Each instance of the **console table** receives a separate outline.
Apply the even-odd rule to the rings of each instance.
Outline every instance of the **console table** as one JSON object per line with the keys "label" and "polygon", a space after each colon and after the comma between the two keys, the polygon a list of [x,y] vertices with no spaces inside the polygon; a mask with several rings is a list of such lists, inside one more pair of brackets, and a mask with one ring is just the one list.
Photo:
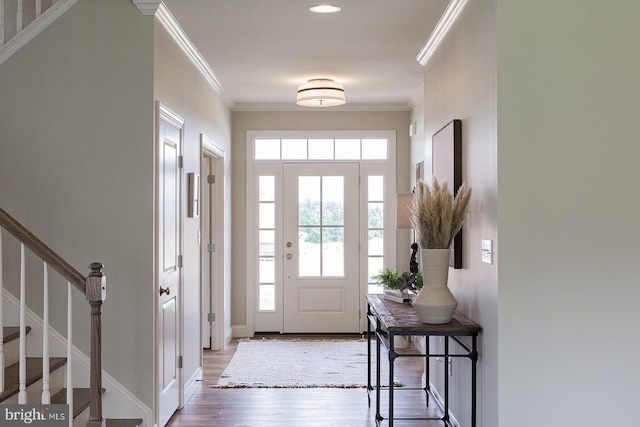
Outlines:
{"label": "console table", "polygon": [[[367,392],[371,406],[371,392],[375,389],[372,385],[371,352],[372,335],[376,337],[376,383],[375,387],[376,409],[376,423],[378,427],[385,418],[380,413],[381,389],[380,383],[381,349],[383,345],[388,355],[389,364],[388,409],[388,426],[393,427],[394,420],[440,420],[447,426],[452,426],[449,416],[449,385],[448,366],[450,358],[469,358],[471,365],[471,426],[476,427],[476,366],[478,357],[477,346],[477,337],[482,327],[456,312],[452,321],[446,324],[425,324],[420,321],[413,307],[408,304],[398,303],[384,299],[383,295],[366,294],[368,306],[367,314],[368,360],[368,383]],[[440,407],[442,417],[418,418],[394,418],[394,361],[400,357],[417,357],[424,358],[426,380],[424,388],[418,390],[424,390],[428,407],[430,400],[438,402],[433,397],[429,383],[429,358],[439,357],[444,358],[444,404]],[[426,338],[426,354],[398,354],[394,348],[394,336],[422,336]],[[444,353],[431,353],[429,347],[429,336],[444,336]],[[449,339],[461,347],[463,353],[450,353]],[[464,342],[460,337],[470,337],[471,346]],[[376,331],[372,334],[372,325]]]}

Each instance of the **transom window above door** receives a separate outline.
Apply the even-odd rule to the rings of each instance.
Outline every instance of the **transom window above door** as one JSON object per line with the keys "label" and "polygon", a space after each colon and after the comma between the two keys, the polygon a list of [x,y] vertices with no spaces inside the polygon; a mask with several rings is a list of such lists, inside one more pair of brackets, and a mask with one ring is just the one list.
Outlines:
{"label": "transom window above door", "polygon": [[254,160],[384,160],[388,159],[388,138],[367,138],[363,139],[357,138],[299,138],[277,139],[255,139],[254,148]]}

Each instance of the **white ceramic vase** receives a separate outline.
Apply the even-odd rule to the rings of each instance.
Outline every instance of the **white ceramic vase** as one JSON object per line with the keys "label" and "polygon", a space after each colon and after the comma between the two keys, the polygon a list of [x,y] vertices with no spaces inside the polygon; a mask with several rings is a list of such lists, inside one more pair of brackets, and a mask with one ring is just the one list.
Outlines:
{"label": "white ceramic vase", "polygon": [[423,277],[423,287],[413,302],[413,305],[420,319],[424,323],[437,324],[442,324],[450,322],[457,307],[458,303],[450,291],[447,285],[448,280],[450,249],[422,249],[421,254]]}

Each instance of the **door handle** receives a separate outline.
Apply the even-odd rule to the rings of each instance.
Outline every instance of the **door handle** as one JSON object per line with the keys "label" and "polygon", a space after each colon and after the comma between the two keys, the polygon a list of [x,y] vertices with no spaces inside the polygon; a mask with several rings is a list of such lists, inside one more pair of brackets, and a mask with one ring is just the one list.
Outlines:
{"label": "door handle", "polygon": [[293,256],[291,253],[287,253],[286,256],[287,259],[290,260],[294,257]]}
{"label": "door handle", "polygon": [[161,296],[166,293],[166,295],[170,295],[170,289],[168,286],[165,288],[160,287],[160,296]]}

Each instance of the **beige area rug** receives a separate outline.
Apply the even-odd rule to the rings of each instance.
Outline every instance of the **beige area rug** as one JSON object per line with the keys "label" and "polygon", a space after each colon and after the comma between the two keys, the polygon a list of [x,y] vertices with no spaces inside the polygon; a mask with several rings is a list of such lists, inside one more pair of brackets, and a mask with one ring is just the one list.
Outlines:
{"label": "beige area rug", "polygon": [[[211,386],[215,388],[337,388],[355,388],[367,386],[367,340],[275,340],[263,339],[239,341],[236,353],[216,384]],[[388,360],[382,356],[381,386],[388,386]],[[375,342],[372,342],[372,385],[375,385]],[[394,382],[394,386],[403,386],[398,382]]]}

